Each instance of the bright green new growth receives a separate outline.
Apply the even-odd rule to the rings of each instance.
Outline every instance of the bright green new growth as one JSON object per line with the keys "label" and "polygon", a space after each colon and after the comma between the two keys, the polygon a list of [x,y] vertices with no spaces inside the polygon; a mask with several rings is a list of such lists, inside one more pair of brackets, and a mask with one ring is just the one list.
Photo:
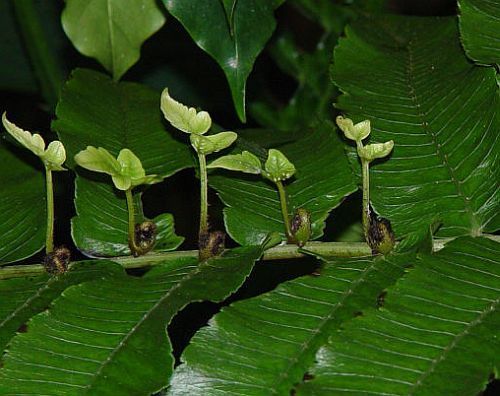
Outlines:
{"label": "bright green new growth", "polygon": [[[282,182],[292,177],[296,171],[295,167],[281,151],[274,149],[270,149],[263,170],[261,162],[255,155],[247,151],[243,151],[241,154],[229,155],[219,158],[208,165],[208,168],[219,168],[253,174],[260,174],[265,178],[275,183],[278,190],[281,208],[287,240],[291,243],[296,243],[300,246],[303,246],[310,236],[310,214],[306,209],[300,208],[301,216],[298,217],[297,227],[293,227],[293,222],[288,211],[287,195],[284,186]],[[302,223],[301,219],[308,219]]]}
{"label": "bright green new growth", "polygon": [[156,231],[156,226],[152,223],[147,221],[141,224],[135,224],[135,209],[133,200],[132,189],[137,186],[145,184],[154,184],[162,181],[162,178],[156,175],[146,175],[140,159],[129,149],[122,149],[116,159],[105,149],[101,147],[97,148],[88,145],[87,148],[76,154],[74,158],[76,163],[85,169],[110,175],[116,188],[125,192],[129,217],[128,220],[128,241],[131,252],[135,257],[146,253],[153,248],[155,240],[155,236],[151,237],[143,247],[136,239],[137,228],[143,226],[147,226]]}
{"label": "bright green new growth", "polygon": [[28,131],[23,130],[7,119],[6,112],[4,112],[2,116],[2,122],[7,132],[23,146],[32,152],[40,158],[48,169],[56,171],[63,171],[67,170],[61,166],[66,161],[66,151],[61,141],[52,141],[45,150],[46,145],[44,139],[38,134],[32,134]]}
{"label": "bright green new growth", "polygon": [[[379,245],[384,243],[385,239],[389,248],[384,248],[384,254],[389,252],[392,248],[394,244],[392,232],[389,228],[385,233],[378,232],[380,238],[375,238],[369,233],[379,229],[379,220],[374,217],[373,220],[370,210],[370,201],[369,194],[370,190],[369,173],[369,165],[373,160],[386,157],[392,150],[395,143],[391,140],[384,143],[375,143],[364,146],[362,140],[369,136],[371,131],[371,125],[369,120],[365,120],[356,124],[350,119],[339,116],[335,119],[337,124],[347,138],[355,141],[357,146],[357,152],[362,164],[363,192],[363,203],[362,220],[365,239],[372,248],[373,251],[381,251]],[[376,247],[373,241],[383,238],[382,242],[377,242]],[[371,223],[374,226],[370,227]]]}
{"label": "bright green new growth", "polygon": [[54,249],[54,201],[52,175],[52,171],[66,171],[62,166],[66,159],[66,152],[63,144],[59,141],[54,141],[49,144],[47,148],[44,140],[39,134],[33,134],[20,128],[8,120],[5,111],[2,115],[2,122],[7,132],[23,146],[32,152],[40,158],[44,164],[46,177],[47,222],[46,237],[46,255],[50,254]]}
{"label": "bright green new growth", "polygon": [[210,239],[209,235],[208,214],[208,187],[207,174],[206,155],[223,150],[231,145],[237,138],[237,133],[230,131],[221,132],[215,135],[203,136],[211,128],[211,117],[206,111],[198,111],[191,107],[189,108],[173,99],[169,94],[167,87],[162,91],[161,100],[161,109],[166,119],[176,128],[186,133],[190,134],[190,140],[191,144],[198,156],[200,172],[200,215],[199,238],[199,257],[201,262],[209,257],[204,252],[207,250],[205,245]]}
{"label": "bright green new growth", "polygon": [[146,175],[139,158],[129,149],[122,149],[116,159],[105,149],[101,147],[97,148],[89,146],[85,149],[76,154],[74,158],[76,163],[83,168],[93,171],[103,173],[110,175],[116,188],[123,191],[133,188],[139,185],[148,184],[154,184],[163,180],[156,175]]}

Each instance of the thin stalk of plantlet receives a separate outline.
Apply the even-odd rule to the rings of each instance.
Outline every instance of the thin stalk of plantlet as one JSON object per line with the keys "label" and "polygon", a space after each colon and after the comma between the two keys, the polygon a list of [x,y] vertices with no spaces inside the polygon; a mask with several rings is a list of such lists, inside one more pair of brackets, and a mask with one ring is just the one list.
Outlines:
{"label": "thin stalk of plantlet", "polygon": [[48,166],[45,166],[46,184],[46,200],[47,208],[46,206],[47,214],[46,241],[45,246],[46,255],[50,253],[54,250],[54,202],[53,185],[52,172]]}
{"label": "thin stalk of plantlet", "polygon": [[[362,174],[362,223],[365,240],[368,238],[368,234],[370,221],[370,189],[369,166],[369,162],[361,158]],[[357,143],[358,148],[363,146],[360,140]]]}
{"label": "thin stalk of plantlet", "polygon": [[206,155],[198,153],[199,166],[200,178],[200,213],[199,234],[200,236],[208,232],[208,181],[207,174]]}
{"label": "thin stalk of plantlet", "polygon": [[279,195],[280,201],[280,205],[284,223],[285,227],[286,234],[287,240],[291,242],[293,239],[293,237],[291,229],[290,218],[288,210],[287,195],[284,187],[282,181],[276,181],[275,183],[277,187]]}
{"label": "thin stalk of plantlet", "polygon": [[197,111],[194,107],[189,108],[171,97],[167,87],[162,91],[160,107],[166,119],[173,126],[179,130],[190,135],[190,142],[198,157],[199,162],[200,180],[200,219],[198,240],[200,261],[204,261],[210,257],[218,255],[223,249],[225,233],[218,231],[210,232],[208,220],[208,190],[206,156],[227,148],[236,140],[237,136],[236,132],[228,131],[222,132],[212,135],[204,135],[208,132],[212,125],[211,116],[205,111]]}
{"label": "thin stalk of plantlet", "polygon": [[2,122],[7,132],[23,146],[40,158],[44,165],[46,180],[46,200],[47,208],[46,231],[46,241],[45,248],[47,257],[51,256],[54,250],[54,201],[53,186],[52,171],[63,171],[67,170],[62,165],[66,159],[66,153],[63,144],[59,141],[53,141],[47,147],[43,138],[38,134],[33,134],[20,128],[8,120],[5,111],[2,116]]}
{"label": "thin stalk of plantlet", "polygon": [[135,224],[135,209],[132,191],[134,187],[145,184],[152,184],[160,182],[163,178],[153,175],[146,175],[145,171],[139,158],[129,149],[122,149],[116,159],[105,149],[101,147],[97,148],[88,145],[86,149],[81,151],[75,155],[75,162],[80,166],[86,169],[93,171],[107,174],[111,176],[114,186],[119,190],[125,192],[128,215],[128,244],[132,254],[135,257],[142,255],[150,251],[154,246],[156,239],[156,225],[150,221],[146,221],[140,224]]}

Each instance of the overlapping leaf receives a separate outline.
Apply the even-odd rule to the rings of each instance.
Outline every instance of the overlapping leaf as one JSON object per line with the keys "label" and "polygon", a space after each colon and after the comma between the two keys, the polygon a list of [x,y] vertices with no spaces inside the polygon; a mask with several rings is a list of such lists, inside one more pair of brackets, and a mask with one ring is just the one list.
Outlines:
{"label": "overlapping leaf", "polygon": [[499,33],[500,29],[500,3],[496,1],[486,0],[459,0],[458,3],[460,11],[460,23],[461,37],[465,51],[470,58],[482,64],[500,64],[500,37]]}
{"label": "overlapping leaf", "polygon": [[208,327],[199,331],[181,357],[183,364],[177,368],[172,378],[170,390],[170,395],[218,395],[227,394],[250,395],[288,395],[296,382],[300,382],[319,347],[327,341],[329,335],[344,321],[351,318],[367,307],[376,305],[377,298],[384,288],[392,284],[403,274],[404,267],[412,263],[411,256],[400,255],[380,258],[339,259],[328,261],[317,276],[306,276],[282,284],[274,291],[252,299],[235,303],[224,309],[211,320]]}
{"label": "overlapping leaf", "polygon": [[78,51],[87,56],[95,58],[112,74],[116,81],[140,58],[140,47],[146,39],[162,27],[165,21],[165,17],[155,0],[96,0],[92,1],[80,0],[67,0],[61,19],[64,30]]}
{"label": "overlapping leaf", "polygon": [[[25,322],[36,314],[42,311],[69,286],[91,280],[114,275],[125,274],[120,266],[109,261],[87,261],[72,264],[70,271],[55,277],[45,274],[32,278],[17,278],[0,281],[0,350],[3,351],[8,342]],[[24,332],[30,329],[24,328]]]}
{"label": "overlapping leaf", "polygon": [[213,57],[223,70],[229,83],[236,110],[241,120],[245,122],[245,93],[246,81],[253,67],[254,62],[274,30],[276,23],[273,12],[284,0],[229,0],[225,1],[213,0],[192,0],[188,1],[176,0],[163,0],[165,6],[170,13],[183,24],[197,45]]}
{"label": "overlapping leaf", "polygon": [[[102,74],[87,70],[76,70],[66,86],[56,111],[58,119],[53,123],[53,127],[58,133],[68,152],[68,166],[75,167],[73,156],[90,145],[105,148],[115,156],[124,148],[129,148],[139,157],[147,174],[157,174],[161,176],[168,176],[184,168],[192,166],[192,159],[188,145],[175,139],[164,127],[159,106],[160,98],[158,94],[141,85],[130,83],[115,83]],[[78,248],[93,255],[110,255],[127,254],[128,250],[126,234],[127,215],[125,195],[113,188],[110,179],[95,178],[92,174],[77,175],[75,204],[78,216],[72,222],[72,233]],[[140,209],[139,196],[135,198]]]}
{"label": "overlapping leaf", "polygon": [[499,304],[500,300],[500,244],[486,239],[460,238],[434,256],[420,256],[415,269],[388,290],[383,309],[370,311],[346,324],[332,336],[327,346],[320,349],[316,357],[317,362],[309,372],[309,381],[299,388],[298,395],[355,394],[418,395],[476,395],[482,390],[499,363],[500,343],[498,339],[500,324]]}
{"label": "overlapping leaf", "polygon": [[2,191],[0,198],[0,247],[0,265],[26,258],[43,248],[45,243],[46,217],[45,185],[43,169],[36,169],[32,163],[26,161],[31,154],[17,149],[12,144],[0,139],[0,156],[2,160],[0,166],[0,183]]}
{"label": "overlapping leaf", "polygon": [[340,97],[337,106],[357,121],[370,118],[372,125],[372,142],[394,140],[395,146],[391,157],[383,163],[372,165],[372,203],[379,213],[390,219],[398,237],[422,228],[437,216],[444,222],[439,235],[477,234],[494,231],[499,221],[491,221],[499,210],[500,190],[497,185],[500,177],[498,132],[500,125],[498,88],[493,68],[476,67],[467,60],[460,46],[455,18],[443,18],[379,17],[359,20],[348,29],[336,50],[332,78],[345,94]]}
{"label": "overlapping leaf", "polygon": [[[311,212],[313,239],[322,236],[325,220],[330,210],[339,205],[345,196],[357,190],[346,159],[343,153],[343,144],[329,122],[325,122],[296,142],[278,147],[294,165],[297,170],[295,176],[286,186],[289,197],[290,210],[303,207]],[[284,227],[277,190],[273,184],[262,180],[259,176],[248,176],[234,173],[214,174],[209,176],[209,184],[217,190],[222,200],[227,206],[224,210],[226,228],[230,236],[240,244],[258,244],[271,231],[279,232],[284,236]]]}
{"label": "overlapping leaf", "polygon": [[173,361],[170,344],[166,334],[166,326],[177,312],[190,302],[205,300],[221,301],[237,289],[249,274],[255,261],[260,257],[263,248],[254,246],[235,249],[222,257],[199,264],[195,258],[170,260],[155,268],[143,278],[120,277],[85,283],[69,288],[53,304],[50,310],[34,317],[28,324],[29,332],[15,336],[9,345],[0,372],[0,392],[48,394],[101,394],[118,395],[149,394],[164,387],[173,369]]}

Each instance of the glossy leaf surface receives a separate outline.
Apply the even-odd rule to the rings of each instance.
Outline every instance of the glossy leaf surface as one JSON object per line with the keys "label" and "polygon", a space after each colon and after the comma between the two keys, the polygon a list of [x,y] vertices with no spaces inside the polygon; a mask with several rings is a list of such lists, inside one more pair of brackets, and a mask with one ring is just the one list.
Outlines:
{"label": "glossy leaf surface", "polygon": [[500,25],[500,3],[496,1],[484,0],[459,0],[458,4],[460,11],[460,26],[461,38],[465,51],[470,58],[482,64],[500,64],[500,41],[499,37]]}
{"label": "glossy leaf surface", "polygon": [[[58,119],[53,122],[53,127],[58,133],[68,152],[68,166],[75,167],[73,156],[90,145],[100,146],[107,149],[115,158],[123,148],[129,148],[139,157],[147,174],[156,174],[162,177],[168,176],[184,168],[192,166],[192,159],[189,146],[175,139],[165,128],[159,106],[161,96],[143,86],[131,83],[116,83],[100,73],[82,69],[75,71],[66,85],[56,111]],[[102,178],[90,172],[82,172],[77,176],[75,203],[77,214],[72,223],[72,234],[78,248],[88,254],[110,256],[129,253],[126,235],[128,217],[124,194],[114,189],[109,177]]]}
{"label": "glossy leaf surface", "polygon": [[190,302],[207,300],[220,301],[227,297],[239,287],[250,273],[254,263],[261,255],[262,247],[243,247],[229,252],[223,257],[213,259],[201,264],[194,258],[170,260],[156,267],[143,278],[119,277],[81,284],[68,289],[53,303],[50,310],[36,316],[28,322],[29,332],[18,335],[10,342],[8,354],[3,357],[4,364],[0,372],[0,392],[51,394],[150,394],[165,386],[172,371],[174,361],[171,355],[171,346],[166,333],[166,327],[174,315]]}
{"label": "glossy leaf surface", "polygon": [[128,69],[139,60],[141,46],[145,40],[162,27],[165,21],[165,16],[155,0],[67,0],[65,9],[62,14],[62,25],[65,32],[77,50],[83,54],[97,59],[112,75],[115,80],[119,80]]}
{"label": "glossy leaf surface", "polygon": [[[494,231],[499,226],[492,221],[499,208],[500,197],[499,134],[500,125],[498,88],[494,69],[476,66],[468,61],[459,43],[455,18],[380,17],[359,20],[348,29],[335,52],[335,62],[331,72],[333,80],[345,94],[340,97],[337,106],[356,122],[367,119],[371,121],[371,142],[394,141],[394,150],[387,160],[371,165],[371,200],[376,212],[390,220],[398,238],[422,228],[432,222],[433,217],[439,217],[443,224],[437,235],[450,236]],[[449,43],[443,48],[442,41]]]}
{"label": "glossy leaf surface", "polygon": [[[311,212],[312,228],[312,238],[317,238],[322,235],[325,220],[330,210],[339,205],[345,196],[356,190],[352,174],[343,152],[343,144],[330,123],[325,123],[306,134],[302,139],[279,148],[295,166],[296,174],[284,184],[288,194],[290,216],[296,208],[303,207]],[[259,175],[246,175],[230,172],[218,172],[209,176],[209,184],[217,190],[222,200],[227,206],[224,210],[226,228],[230,236],[240,244],[254,244],[259,242],[271,231],[279,232],[284,238],[284,227],[277,189],[273,182],[263,180]]]}
{"label": "glossy leaf surface", "polygon": [[4,350],[9,340],[15,335],[16,331],[26,332],[28,329],[25,323],[29,318],[42,311],[69,286],[91,280],[124,274],[123,269],[118,265],[109,261],[86,261],[72,264],[69,271],[61,275],[53,277],[46,274],[35,277],[0,280],[0,350]]}
{"label": "glossy leaf surface", "polygon": [[43,168],[37,159],[23,148],[16,147],[3,139],[0,139],[0,183],[2,192],[0,198],[0,232],[2,236],[0,243],[0,265],[24,259],[42,249],[45,243],[46,215],[45,181]]}
{"label": "glossy leaf surface", "polygon": [[238,116],[243,122],[246,118],[245,105],[246,82],[256,59],[273,32],[276,24],[273,12],[284,0],[241,0],[237,1],[201,0],[163,0],[165,6],[171,15],[180,21],[200,48],[212,56],[223,70],[228,81]]}
{"label": "glossy leaf surface", "polygon": [[319,270],[317,276],[308,275],[282,284],[275,290],[253,299],[237,302],[225,308],[210,321],[209,326],[199,331],[181,357],[183,364],[177,368],[171,382],[170,395],[215,395],[226,394],[259,395],[265,394],[288,395],[296,383],[301,381],[309,365],[313,363],[315,354],[319,347],[327,341],[329,335],[343,322],[367,307],[375,306],[378,296],[385,287],[394,283],[403,273],[404,267],[412,262],[409,256],[391,257],[386,258],[331,259]]}
{"label": "glossy leaf surface", "polygon": [[335,331],[327,345],[320,349],[316,357],[317,362],[309,372],[311,379],[299,388],[298,395],[311,395],[334,394],[342,395],[383,393],[394,395],[472,395],[479,394],[498,365],[500,345],[497,335],[500,324],[499,300],[500,256],[500,244],[486,239],[461,238],[452,242],[437,254],[420,256],[414,269],[387,291],[383,309],[366,311],[364,315],[343,325],[343,329]]}

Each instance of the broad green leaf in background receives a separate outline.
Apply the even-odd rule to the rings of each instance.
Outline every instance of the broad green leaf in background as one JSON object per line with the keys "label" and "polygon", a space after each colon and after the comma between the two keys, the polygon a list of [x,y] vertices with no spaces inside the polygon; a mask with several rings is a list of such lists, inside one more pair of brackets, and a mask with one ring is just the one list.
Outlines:
{"label": "broad green leaf in background", "polygon": [[465,50],[468,56],[475,61],[484,64],[500,64],[500,37],[499,33],[500,29],[500,2],[488,0],[459,0],[458,4],[460,11],[460,25],[461,39]]}
{"label": "broad green leaf in background", "polygon": [[[129,83],[115,83],[101,73],[80,69],[75,71],[66,85],[56,110],[57,119],[52,124],[68,151],[68,167],[75,167],[73,156],[90,145],[105,147],[114,157],[124,148],[129,148],[139,157],[147,174],[156,174],[164,178],[193,164],[191,154],[188,146],[175,138],[165,130],[159,106],[160,95],[139,84]],[[72,223],[72,234],[78,248],[88,254],[98,256],[110,256],[129,253],[126,234],[128,217],[125,196],[114,188],[109,178],[101,178],[88,172],[77,171],[75,203],[77,214]],[[167,243],[170,247],[176,243]]]}
{"label": "broad green leaf in background", "polygon": [[276,23],[273,12],[285,0],[228,0],[224,1],[216,0],[162,0],[169,13],[181,22],[198,46],[214,58],[223,70],[228,80],[237,114],[242,121],[246,121],[245,102],[245,91],[246,81],[253,67],[254,62],[275,29]]}
{"label": "broad green leaf in background", "polygon": [[[45,244],[46,218],[46,207],[45,184],[43,169],[36,169],[38,162],[34,156],[23,149],[17,148],[0,137],[0,184],[1,188],[0,203],[0,259],[0,265],[24,259],[42,249]],[[2,135],[6,133],[2,131]]]}
{"label": "broad green leaf in background", "polygon": [[[343,152],[343,145],[329,121],[307,132],[304,137],[296,142],[278,147],[295,166],[296,172],[293,178],[284,183],[289,196],[290,210],[303,207],[311,212],[313,239],[322,236],[325,220],[331,210],[340,204],[345,196],[356,190],[356,186],[348,164]],[[259,244],[269,231],[277,231],[284,237],[284,227],[277,189],[273,184],[256,175],[246,175],[216,171],[209,178],[209,184],[216,189],[225,205],[224,214],[226,228],[230,236],[240,244]]]}
{"label": "broad green leaf in background", "polygon": [[221,301],[239,288],[251,271],[255,262],[262,254],[262,246],[238,248],[224,255],[199,264],[196,258],[170,260],[156,267],[143,278],[119,277],[84,283],[67,289],[52,305],[49,310],[36,316],[27,323],[29,331],[13,338],[3,359],[4,364],[0,371],[0,392],[48,394],[71,394],[146,395],[159,390],[166,385],[173,370],[172,349],[166,333],[166,327],[176,313],[190,302],[207,300]]}
{"label": "broad green leaf in background", "polygon": [[496,231],[499,221],[491,221],[499,210],[500,195],[499,136],[500,124],[498,88],[493,68],[478,67],[468,61],[459,43],[455,18],[423,18],[386,16],[358,20],[349,28],[335,51],[335,61],[331,73],[333,80],[345,94],[340,97],[336,106],[357,122],[369,118],[372,127],[371,142],[394,140],[394,150],[388,159],[371,166],[371,200],[376,212],[391,220],[397,238],[426,227],[437,215],[443,223],[437,234],[441,236],[451,236]]}
{"label": "broad green leaf in background", "polygon": [[342,330],[337,330],[332,336],[328,344],[319,350],[316,356],[317,363],[309,371],[310,380],[299,388],[298,395],[339,395],[370,394],[411,395],[477,395],[484,388],[500,362],[500,343],[497,335],[500,324],[500,314],[498,306],[500,301],[500,244],[487,239],[464,237],[451,242],[437,254],[419,256],[414,269],[387,291],[383,308],[379,310],[367,310],[364,315],[344,324]]}
{"label": "broad green leaf in background", "polygon": [[[75,184],[75,201],[77,216],[72,219],[72,236],[76,245],[81,252],[91,257],[129,255],[130,251],[128,243],[128,210],[124,193],[115,189],[108,177],[90,179],[77,174]],[[157,237],[154,251],[161,251],[175,250],[183,242],[184,238],[176,235],[174,228],[174,220],[172,215],[165,213],[152,219],[157,226]],[[141,192],[134,195],[136,213],[136,222],[141,222],[145,220],[142,209]]]}
{"label": "broad green leaf in background", "polygon": [[[110,261],[86,261],[72,264],[69,271],[61,275],[52,277],[47,274],[29,278],[17,278],[0,281],[0,351],[4,350],[8,342],[29,318],[42,311],[69,286],[87,281],[110,276],[124,274],[122,267]],[[23,333],[30,329],[24,328]]]}
{"label": "broad green leaf in background", "polygon": [[118,80],[131,66],[137,62],[140,56],[140,48],[144,41],[161,28],[165,21],[165,16],[155,0],[66,0],[66,6],[61,17],[63,29],[78,51],[85,55],[97,59],[112,75],[114,80]]}
{"label": "broad green leaf in background", "polygon": [[316,351],[324,344],[335,329],[367,307],[377,305],[377,298],[386,287],[393,284],[403,273],[406,266],[412,263],[412,255],[394,256],[328,260],[315,276],[309,275],[281,284],[276,290],[249,300],[237,302],[225,308],[210,321],[208,326],[197,333],[181,357],[182,364],[177,368],[171,381],[170,395],[220,395],[224,394],[245,395],[289,395],[295,384],[301,381],[308,367],[313,363]]}

